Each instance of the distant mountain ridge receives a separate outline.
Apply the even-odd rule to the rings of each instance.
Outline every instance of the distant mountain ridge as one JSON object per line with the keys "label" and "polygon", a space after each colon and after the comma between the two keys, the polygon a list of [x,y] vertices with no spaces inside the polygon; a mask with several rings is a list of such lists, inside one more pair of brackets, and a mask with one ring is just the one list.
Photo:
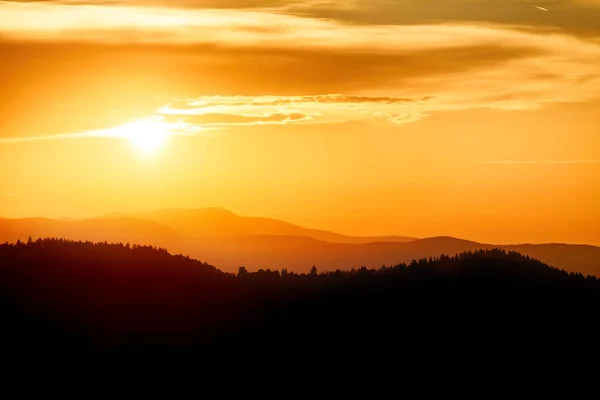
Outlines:
{"label": "distant mountain ridge", "polygon": [[164,209],[140,213],[128,214],[109,214],[108,217],[128,217],[157,222],[182,232],[195,236],[205,237],[224,236],[242,236],[263,235],[308,237],[327,242],[355,244],[377,242],[406,242],[416,240],[416,238],[400,236],[378,236],[364,237],[344,235],[332,232],[301,227],[287,222],[270,218],[240,216],[230,211],[220,208],[203,208],[186,210],[174,209]]}
{"label": "distant mountain ridge", "polygon": [[87,220],[56,220],[41,218],[19,219],[0,219],[0,242],[24,241],[30,236],[34,238],[57,237],[75,240],[105,241],[158,246],[168,249],[172,253],[179,253],[205,260],[220,269],[233,272],[243,265],[250,270],[283,268],[306,273],[314,264],[320,271],[366,267],[371,268],[394,265],[416,259],[458,254],[463,252],[496,248],[519,252],[566,271],[600,276],[600,247],[587,245],[545,244],[494,245],[447,237],[416,239],[401,237],[352,237],[329,232],[304,228],[286,222],[265,218],[243,217],[222,209],[204,209],[200,210],[164,210],[132,215],[118,214]]}

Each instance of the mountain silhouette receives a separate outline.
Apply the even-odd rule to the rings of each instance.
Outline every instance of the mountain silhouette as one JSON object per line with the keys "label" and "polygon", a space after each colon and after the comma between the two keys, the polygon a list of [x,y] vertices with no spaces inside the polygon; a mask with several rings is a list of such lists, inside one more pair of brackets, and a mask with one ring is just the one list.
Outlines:
{"label": "mountain silhouette", "polygon": [[290,236],[272,236],[263,235],[231,238],[206,238],[198,243],[197,247],[191,250],[196,255],[201,255],[224,270],[232,271],[242,265],[252,270],[263,268],[279,269],[286,268],[300,272],[308,272],[314,264],[323,271],[350,268],[359,268],[363,266],[370,268],[393,265],[421,258],[437,257],[441,254],[458,254],[466,251],[499,248],[517,251],[536,258],[548,264],[568,271],[600,276],[600,247],[581,245],[552,244],[544,245],[518,245],[508,246],[485,244],[448,237],[439,237],[423,239],[404,243],[378,242],[354,245],[324,242],[309,238],[302,238]]}
{"label": "mountain silhouette", "polygon": [[376,269],[363,268],[321,273],[314,268],[307,274],[298,274],[285,270],[248,272],[241,268],[237,274],[226,274],[209,264],[186,257],[171,255],[164,249],[147,246],[67,241],[60,238],[0,245],[0,312],[3,322],[0,338],[21,357],[29,351],[37,355],[52,349],[64,354],[100,349],[147,349],[155,358],[159,349],[212,350],[222,358],[224,350],[240,352],[255,348],[259,356],[272,352],[303,352],[306,348],[328,353],[336,349],[376,349],[385,358],[389,349],[398,347],[405,356],[411,350],[421,358],[424,350],[437,351],[448,344],[464,353],[469,348],[479,352],[489,342],[493,347],[522,346],[530,352],[537,343],[545,353],[550,344],[570,332],[584,333],[581,323],[595,324],[593,316],[600,298],[600,280],[562,271],[520,254],[497,249],[468,252],[452,257],[444,256]]}
{"label": "mountain silhouette", "polygon": [[240,216],[230,211],[219,208],[204,208],[190,210],[168,209],[132,214],[113,214],[108,217],[124,216],[156,222],[191,235],[204,237],[225,236],[249,236],[258,235],[307,237],[331,243],[342,243],[355,244],[375,242],[406,242],[415,240],[415,238],[400,236],[389,236],[363,237],[351,236],[320,230],[304,228],[284,221],[268,218]]}
{"label": "mountain silhouette", "polygon": [[194,239],[185,234],[156,222],[126,217],[117,217],[113,218],[101,218],[85,220],[57,220],[45,218],[0,219],[0,241],[14,242],[18,240],[26,240],[29,236],[37,238],[42,237],[58,237],[73,240],[79,240],[140,243],[158,246],[172,245],[176,243],[183,243]]}
{"label": "mountain silhouette", "polygon": [[[0,242],[26,241],[29,236],[35,239],[42,237],[57,237],[75,240],[140,243],[166,248],[171,252],[183,254],[205,260],[225,271],[235,272],[241,265],[252,271],[260,269],[286,269],[307,273],[314,265],[322,271],[365,267],[376,268],[446,254],[452,255],[474,250],[498,248],[515,251],[533,257],[553,266],[568,271],[600,276],[600,247],[586,245],[546,244],[492,245],[449,237],[435,237],[401,242],[396,236],[386,242],[385,237],[357,238],[334,233],[303,228],[285,222],[270,219],[241,217],[222,209],[203,209],[199,210],[165,210],[126,216],[113,215],[95,219],[74,221],[43,219],[0,219]],[[329,238],[334,241],[327,241],[313,236]]]}

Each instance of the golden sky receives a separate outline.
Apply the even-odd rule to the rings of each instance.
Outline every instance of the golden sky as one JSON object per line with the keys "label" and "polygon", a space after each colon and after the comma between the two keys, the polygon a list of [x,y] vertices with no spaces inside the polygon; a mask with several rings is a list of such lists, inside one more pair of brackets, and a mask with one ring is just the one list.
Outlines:
{"label": "golden sky", "polygon": [[162,208],[196,208],[217,205],[245,215],[271,216],[314,227],[360,235],[395,234],[414,236],[448,235],[496,243],[555,241],[600,244],[600,0],[304,0],[239,0],[91,1],[0,2],[0,216],[88,217],[113,212],[131,212]]}

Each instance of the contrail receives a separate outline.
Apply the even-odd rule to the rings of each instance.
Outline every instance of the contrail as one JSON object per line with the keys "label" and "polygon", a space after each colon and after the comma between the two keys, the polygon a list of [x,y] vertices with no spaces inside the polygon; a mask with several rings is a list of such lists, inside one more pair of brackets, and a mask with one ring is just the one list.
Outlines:
{"label": "contrail", "polygon": [[535,5],[537,6],[533,6],[539,9],[540,10],[548,12],[549,11],[548,9]]}

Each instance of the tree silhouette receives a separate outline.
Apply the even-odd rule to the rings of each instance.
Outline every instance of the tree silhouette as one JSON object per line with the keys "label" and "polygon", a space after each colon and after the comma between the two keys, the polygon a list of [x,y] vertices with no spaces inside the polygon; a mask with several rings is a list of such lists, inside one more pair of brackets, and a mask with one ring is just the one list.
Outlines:
{"label": "tree silhouette", "polygon": [[[527,331],[530,338],[560,337],[559,327],[572,328],[590,320],[600,302],[600,283],[596,277],[562,271],[520,254],[501,250],[484,250],[422,260],[374,269],[365,268],[318,273],[315,265],[308,274],[264,269],[252,272],[241,266],[236,275],[223,273],[211,265],[150,246],[66,241],[54,238],[0,245],[0,315],[3,319],[3,335],[9,335],[8,343],[24,346],[47,346],[53,348],[73,348],[94,343],[102,347],[150,344],[218,348],[236,343],[245,348],[259,348],[281,342],[280,351],[294,349],[297,343],[336,347],[347,337],[344,347],[380,345],[382,337],[393,338],[393,343],[414,348],[430,347],[438,335],[455,344],[465,340],[480,341],[483,347],[491,338],[473,332]],[[510,335],[505,335],[493,339],[505,342]]]}

